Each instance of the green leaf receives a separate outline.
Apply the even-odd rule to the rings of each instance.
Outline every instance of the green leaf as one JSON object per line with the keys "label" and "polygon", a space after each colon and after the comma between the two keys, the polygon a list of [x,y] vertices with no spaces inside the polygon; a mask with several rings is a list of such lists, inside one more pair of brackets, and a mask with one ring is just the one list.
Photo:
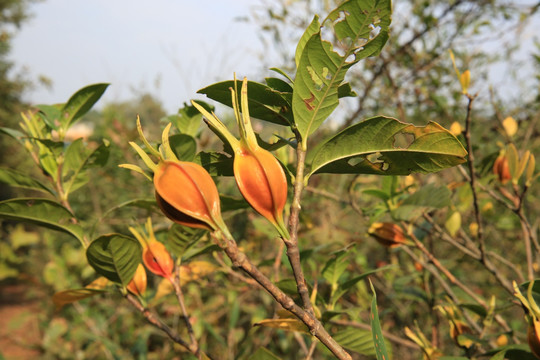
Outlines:
{"label": "green leaf", "polygon": [[[250,116],[262,120],[281,125],[289,125],[290,121],[290,106],[285,99],[266,85],[248,80],[248,105]],[[234,88],[234,79],[213,84],[198,91],[198,93],[204,94],[208,97],[227,106],[232,107],[232,97],[230,88]],[[240,89],[243,81],[237,80],[237,88]]]}
{"label": "green leaf", "polygon": [[137,240],[133,238],[119,234],[104,235],[94,240],[89,246],[86,252],[88,262],[94,269],[99,274],[112,281],[126,286],[131,280],[137,268],[141,261],[142,254],[142,250],[141,246]]}
{"label": "green leaf", "polygon": [[295,280],[291,278],[287,278],[289,279],[281,279],[280,281],[276,282],[276,286],[285,293],[290,296],[297,296],[298,294],[297,285]]}
{"label": "green leaf", "polygon": [[322,146],[318,147],[311,164],[311,172],[307,175],[306,180],[315,173],[366,174],[391,175],[408,175],[413,172],[420,173],[429,173],[438,171],[464,162],[467,153],[459,141],[448,131],[433,121],[422,127],[404,123],[392,118],[382,116],[378,116],[350,126],[325,142]]}
{"label": "green leaf", "polygon": [[[195,137],[197,134],[201,124],[203,116],[194,106],[184,103],[183,108],[180,108],[177,114],[166,117],[161,120],[163,122],[170,122],[183,134]],[[200,105],[208,111],[211,112],[214,110],[214,107],[201,101],[196,101],[196,103]]]}
{"label": "green leaf", "polygon": [[109,143],[105,142],[101,144],[93,151],[86,149],[82,139],[77,139],[66,149],[63,167],[63,173],[64,191],[66,196],[84,185],[89,179],[86,171],[95,167],[102,167],[107,163],[109,155]]}
{"label": "green leaf", "polygon": [[243,197],[238,198],[226,195],[220,195],[221,207],[222,212],[232,211],[237,210],[249,208],[251,207]]}
{"label": "green leaf", "polygon": [[169,142],[172,149],[178,160],[183,161],[192,161],[196,155],[197,149],[197,145],[195,139],[191,135],[183,134],[176,134],[169,137]]}
{"label": "green leaf", "polygon": [[89,111],[92,107],[101,97],[107,88],[109,84],[103,83],[96,84],[90,85],[79,90],[74,94],[71,97],[61,110],[61,116],[60,120],[63,125],[64,129],[68,129],[73,123]]}
{"label": "green leaf", "polygon": [[315,15],[312,21],[303,34],[298,43],[295,54],[295,63],[298,68],[301,56],[307,43],[311,38],[312,36],[316,34],[320,31],[320,27],[319,16]]}
{"label": "green leaf", "polygon": [[372,283],[371,286],[373,296],[371,306],[371,330],[373,338],[374,348],[375,346],[376,355],[378,360],[385,360],[389,359],[388,353],[385,341],[383,336],[378,313],[377,306],[376,293],[374,289]]}
{"label": "green leaf", "polygon": [[493,355],[489,360],[533,360],[537,359],[531,352],[529,346],[526,344],[514,344],[488,351],[480,356],[484,357]]}
{"label": "green leaf", "polygon": [[10,186],[28,189],[44,192],[55,195],[54,191],[46,185],[35,179],[29,176],[25,173],[19,172],[15,170],[6,168],[0,168],[0,182],[10,185]]}
{"label": "green leaf", "polygon": [[445,186],[440,186],[433,184],[429,184],[422,187],[400,203],[398,208],[392,211],[392,217],[397,220],[410,220],[419,216],[424,212],[433,209],[440,209],[450,205],[451,203],[451,191]]}
{"label": "green leaf", "polygon": [[133,207],[147,210],[151,211],[154,210],[158,210],[157,204],[155,198],[151,198],[147,199],[132,199],[117,205],[107,210],[101,217],[101,220],[105,218],[115,211],[128,207]]}
{"label": "green leaf", "polygon": [[199,152],[193,161],[201,165],[208,171],[210,175],[215,176],[233,176],[233,158],[223,153],[213,152]]}
{"label": "green leaf", "polygon": [[23,138],[26,136],[21,131],[14,129],[4,127],[0,127],[0,133],[2,133],[9,136],[20,143],[20,144],[24,145]]}
{"label": "green leaf", "polygon": [[38,116],[46,123],[49,128],[54,130],[58,130],[58,126],[61,115],[61,111],[63,104],[49,105],[42,105],[44,104],[35,106],[35,108],[39,110]]}
{"label": "green leaf", "polygon": [[396,267],[393,265],[388,265],[372,270],[368,271],[351,279],[346,281],[339,285],[337,291],[333,295],[331,301],[332,306],[346,293],[354,286],[359,282],[364,279],[368,276],[378,272],[390,269]]}
{"label": "green leaf", "polygon": [[333,336],[336,341],[342,346],[347,349],[366,356],[372,356],[376,355],[375,350],[373,343],[371,331],[350,327],[346,327],[346,328],[338,332]]}
{"label": "green leaf", "polygon": [[84,246],[83,233],[82,228],[78,225],[72,223],[73,215],[70,211],[61,205],[54,201],[46,199],[32,198],[18,198],[0,202],[0,217],[3,218],[17,221],[33,223],[48,228],[64,232],[73,236],[79,240]]}
{"label": "green leaf", "polygon": [[[292,106],[295,123],[302,137],[302,144],[305,150],[307,144],[307,138],[326,120],[339,103],[338,88],[342,83],[349,68],[365,57],[378,55],[388,38],[388,29],[390,24],[391,6],[391,0],[368,1],[362,0],[350,0],[343,3],[330,14],[325,21],[321,30],[314,32],[318,22],[316,18],[308,28],[301,40],[296,55],[297,70],[294,85]],[[331,43],[322,40],[321,31],[327,27],[333,27],[334,33],[343,56],[335,52]]]}
{"label": "green leaf", "polygon": [[207,232],[206,230],[193,228],[188,227],[177,224],[173,224],[171,228],[167,234],[167,243],[172,252],[179,258],[183,256],[187,249],[188,249],[197,243]]}
{"label": "green leaf", "polygon": [[290,94],[292,101],[292,95],[293,89],[291,84],[279,78],[278,78],[269,77],[265,78],[266,83],[270,88],[276,92],[280,93],[282,96],[286,94]]}
{"label": "green leaf", "polygon": [[281,360],[281,358],[280,358],[267,349],[262,347],[259,347],[256,352],[251,355],[248,359],[249,360]]}
{"label": "green leaf", "polygon": [[345,259],[348,255],[347,249],[337,253],[336,256],[327,261],[322,271],[323,277],[327,280],[329,284],[331,284],[333,289],[337,288],[337,283],[339,279],[343,274],[349,264]]}

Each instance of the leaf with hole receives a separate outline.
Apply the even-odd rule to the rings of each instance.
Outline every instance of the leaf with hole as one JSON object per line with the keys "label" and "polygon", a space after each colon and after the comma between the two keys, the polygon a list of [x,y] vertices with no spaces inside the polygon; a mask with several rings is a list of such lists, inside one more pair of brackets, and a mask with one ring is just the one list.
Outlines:
{"label": "leaf with hole", "polygon": [[452,134],[437,123],[431,122],[421,127],[401,122],[393,118],[378,116],[350,126],[337,134],[318,147],[311,160],[311,170],[306,177],[306,181],[311,175],[318,173],[361,174],[396,175],[408,175],[412,173],[430,173],[463,163],[467,153],[459,141]]}
{"label": "leaf with hole", "polygon": [[[297,68],[295,79],[292,104],[294,120],[302,139],[302,145],[305,149],[307,145],[307,138],[327,119],[337,106],[339,102],[338,89],[343,82],[348,69],[362,59],[379,54],[388,38],[388,32],[391,19],[391,0],[372,1],[360,0],[350,0],[343,2],[340,6],[330,13],[320,28],[318,24],[318,18],[314,19],[303,35],[298,45],[295,57]],[[336,52],[333,45],[329,42],[324,40],[322,31],[333,30],[340,53]]]}

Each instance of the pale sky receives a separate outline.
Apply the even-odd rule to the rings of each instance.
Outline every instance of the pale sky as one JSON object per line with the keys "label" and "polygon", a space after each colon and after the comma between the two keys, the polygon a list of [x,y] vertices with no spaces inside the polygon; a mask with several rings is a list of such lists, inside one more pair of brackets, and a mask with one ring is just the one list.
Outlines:
{"label": "pale sky", "polygon": [[[271,4],[271,0],[45,0],[29,7],[33,16],[14,37],[10,57],[19,69],[26,66],[30,78],[36,79],[40,74],[52,80],[53,90],[41,87],[25,94],[25,99],[34,104],[49,104],[67,101],[70,95],[83,86],[99,82],[112,83],[97,107],[109,102],[133,99],[139,93],[149,92],[162,102],[167,113],[172,114],[192,98],[205,98],[196,94],[197,90],[214,82],[232,78],[234,71],[240,77],[247,76],[254,80],[274,74],[261,66],[261,54],[273,65],[280,65],[275,49],[265,48],[258,36],[258,29],[253,21],[238,21],[237,18],[250,18],[254,7]],[[507,61],[524,61],[519,66],[519,81],[509,82],[508,72],[504,63],[492,66],[488,83],[480,84],[472,79],[473,92],[481,89],[484,93],[491,84],[509,98],[521,95],[513,89],[533,82],[530,54],[534,40],[538,35],[538,15],[519,35],[524,46]],[[516,32],[511,30],[502,41],[515,41]],[[497,52],[497,43],[483,44]],[[524,5],[534,3],[528,0],[518,2]],[[398,21],[399,12],[392,16]]]}
{"label": "pale sky", "polygon": [[41,87],[24,95],[32,103],[55,103],[67,101],[70,95],[80,88],[93,83],[104,82],[112,83],[98,104],[135,98],[134,89],[151,92],[162,102],[168,113],[175,113],[184,102],[197,97],[196,90],[214,82],[232,78],[234,71],[241,77],[260,74],[259,56],[262,52],[262,45],[257,36],[257,29],[253,22],[237,21],[237,17],[248,17],[253,6],[260,4],[259,0],[199,0],[195,1],[175,0],[45,0],[29,7],[33,16],[14,37],[10,58],[16,63],[17,68],[26,67],[32,79],[42,75],[52,80],[53,86],[52,90]]}

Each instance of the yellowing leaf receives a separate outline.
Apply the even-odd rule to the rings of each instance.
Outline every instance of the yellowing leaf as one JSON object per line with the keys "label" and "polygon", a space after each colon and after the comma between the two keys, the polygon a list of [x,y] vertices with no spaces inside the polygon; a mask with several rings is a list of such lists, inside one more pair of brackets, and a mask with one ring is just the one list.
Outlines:
{"label": "yellowing leaf", "polygon": [[83,288],[79,289],[75,289],[58,292],[53,295],[52,300],[55,305],[57,311],[61,309],[65,305],[87,298],[105,292],[104,290],[93,289],[89,288]]}
{"label": "yellowing leaf", "polygon": [[455,236],[461,227],[461,214],[457,211],[455,211],[448,217],[445,223],[445,227],[450,234],[451,236]]}
{"label": "yellowing leaf", "polygon": [[161,298],[173,292],[174,290],[173,286],[169,280],[164,278],[160,281],[154,297],[152,300],[153,304]]}
{"label": "yellowing leaf", "polygon": [[518,129],[518,125],[516,120],[512,117],[510,116],[505,118],[502,122],[503,127],[506,133],[509,137],[511,137],[515,135]]}
{"label": "yellowing leaf", "polygon": [[254,326],[261,326],[279,329],[287,331],[309,333],[308,329],[304,323],[297,319],[285,318],[287,319],[264,319],[259,322],[254,324]]}
{"label": "yellowing leaf", "polygon": [[182,285],[190,281],[195,281],[199,280],[217,270],[217,266],[209,262],[205,261],[193,261],[185,265],[181,265],[180,276],[180,281]]}
{"label": "yellowing leaf", "polygon": [[58,292],[53,295],[52,299],[57,311],[65,305],[105,292],[105,287],[109,284],[109,280],[102,276],[101,276],[83,288],[67,290]]}
{"label": "yellowing leaf", "polygon": [[472,236],[475,237],[478,235],[478,231],[479,227],[478,223],[474,222],[472,222],[469,226],[469,230]]}
{"label": "yellowing leaf", "polygon": [[101,290],[105,288],[108,285],[109,281],[108,279],[102,276],[85,286],[85,288],[92,289]]}
{"label": "yellowing leaf", "polygon": [[471,71],[467,70],[460,76],[460,82],[462,89],[463,94],[467,94],[468,93],[468,89],[470,82],[470,72]]}

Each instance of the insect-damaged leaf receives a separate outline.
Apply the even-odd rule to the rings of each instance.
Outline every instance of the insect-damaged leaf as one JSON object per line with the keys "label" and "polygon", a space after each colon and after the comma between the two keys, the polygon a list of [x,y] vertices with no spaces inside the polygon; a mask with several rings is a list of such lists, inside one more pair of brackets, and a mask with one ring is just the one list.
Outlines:
{"label": "insect-damaged leaf", "polygon": [[[343,3],[328,15],[323,24],[322,31],[316,16],[300,40],[295,57],[297,69],[294,85],[292,105],[295,124],[302,137],[304,149],[306,145],[308,136],[314,132],[329,116],[337,106],[339,102],[339,88],[342,84],[348,69],[362,59],[379,54],[388,38],[388,30],[391,19],[391,0],[370,1],[362,0],[350,0]],[[339,45],[340,53],[336,52],[330,42],[324,41],[321,32],[332,30]]]}
{"label": "insect-damaged leaf", "polygon": [[349,127],[328,140],[318,148],[311,163],[311,170],[306,179],[315,173],[367,174],[390,175],[408,175],[412,173],[429,173],[434,172],[463,163],[467,153],[459,141],[452,134],[437,123],[431,122],[422,127],[404,123],[392,118],[382,116],[378,116]]}

